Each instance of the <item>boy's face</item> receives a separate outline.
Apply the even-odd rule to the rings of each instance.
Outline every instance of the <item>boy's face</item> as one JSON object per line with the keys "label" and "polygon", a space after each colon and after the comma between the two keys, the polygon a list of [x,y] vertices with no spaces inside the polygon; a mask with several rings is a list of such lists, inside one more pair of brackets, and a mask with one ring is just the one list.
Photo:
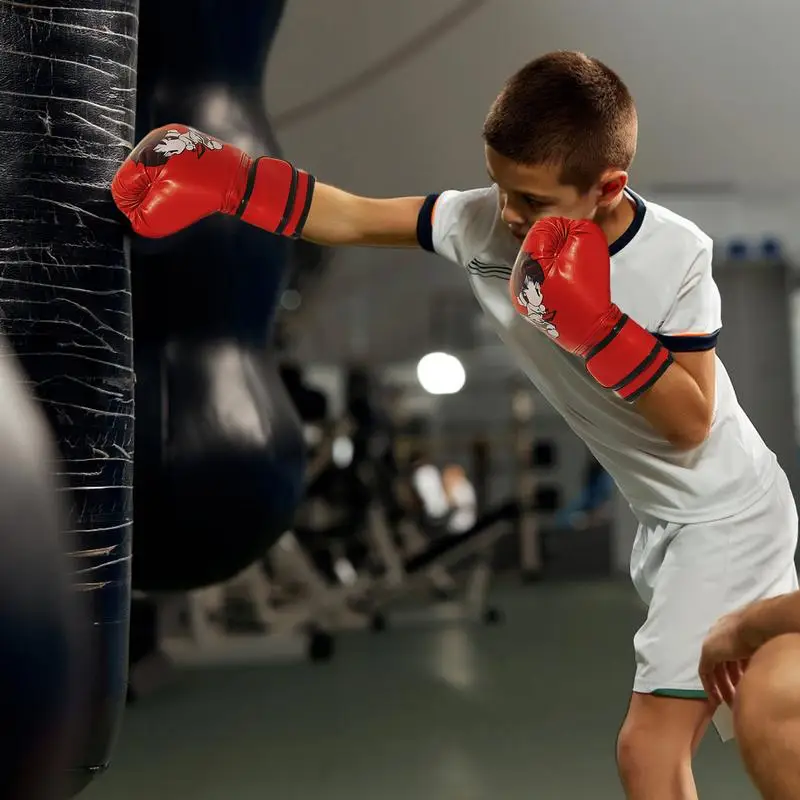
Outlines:
{"label": "boy's face", "polygon": [[538,219],[549,217],[564,217],[572,219],[595,219],[599,209],[610,204],[620,193],[626,184],[627,175],[623,172],[611,171],[586,193],[582,194],[573,186],[560,183],[561,168],[553,165],[530,166],[522,165],[499,154],[487,145],[485,149],[487,170],[491,179],[498,187],[502,218],[516,238],[522,241],[530,228]]}

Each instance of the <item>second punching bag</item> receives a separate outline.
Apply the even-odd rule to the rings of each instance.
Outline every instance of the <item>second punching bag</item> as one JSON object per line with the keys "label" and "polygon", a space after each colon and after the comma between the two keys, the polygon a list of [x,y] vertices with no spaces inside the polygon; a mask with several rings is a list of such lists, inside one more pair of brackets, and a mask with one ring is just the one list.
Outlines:
{"label": "second punching bag", "polygon": [[85,663],[81,657],[85,650],[85,620],[78,615],[62,539],[66,527],[58,485],[50,471],[55,458],[55,447],[40,409],[24,387],[25,378],[4,338],[0,334],[0,654],[0,706],[5,734],[0,749],[0,797],[6,800],[64,797],[75,737],[86,723]]}
{"label": "second punching bag", "polygon": [[[134,242],[133,277],[135,360],[137,369],[136,556],[133,567],[134,587],[147,591],[185,590],[225,580],[257,560],[290,525],[304,485],[305,454],[301,428],[270,352],[271,329],[292,243],[218,214],[166,240]],[[229,0],[143,0],[141,7],[137,140],[155,126],[183,122],[255,153],[275,153],[262,96],[262,81],[267,51],[282,14],[283,0],[239,0],[233,14]]]}

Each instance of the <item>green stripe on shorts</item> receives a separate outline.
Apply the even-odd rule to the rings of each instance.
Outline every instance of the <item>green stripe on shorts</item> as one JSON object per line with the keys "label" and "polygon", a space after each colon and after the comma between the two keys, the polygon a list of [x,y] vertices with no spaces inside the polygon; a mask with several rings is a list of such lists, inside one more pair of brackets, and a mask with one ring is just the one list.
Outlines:
{"label": "green stripe on shorts", "polygon": [[689,690],[664,688],[652,691],[651,694],[655,696],[660,696],[687,699],[707,699],[707,693],[703,690]]}

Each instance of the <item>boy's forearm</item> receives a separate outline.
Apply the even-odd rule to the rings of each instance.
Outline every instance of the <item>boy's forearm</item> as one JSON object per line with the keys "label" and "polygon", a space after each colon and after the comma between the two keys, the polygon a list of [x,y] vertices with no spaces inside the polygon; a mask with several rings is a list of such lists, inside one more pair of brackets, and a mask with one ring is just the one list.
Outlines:
{"label": "boy's forearm", "polygon": [[418,245],[416,233],[418,217],[424,201],[424,197],[408,197],[384,199],[361,197],[344,191],[335,187],[317,182],[302,237],[318,244],[334,246],[341,245],[401,247],[414,247]]}
{"label": "boy's forearm", "polygon": [[708,434],[711,424],[712,408],[694,379],[680,364],[673,362],[661,378],[651,388],[635,401],[636,410],[648,420],[661,435],[680,450],[690,450],[702,444]]}

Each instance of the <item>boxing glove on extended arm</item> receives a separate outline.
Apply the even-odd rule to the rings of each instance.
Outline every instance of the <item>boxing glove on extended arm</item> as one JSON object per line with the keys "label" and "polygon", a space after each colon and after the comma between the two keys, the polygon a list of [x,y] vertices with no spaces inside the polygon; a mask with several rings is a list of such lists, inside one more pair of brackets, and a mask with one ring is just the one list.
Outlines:
{"label": "boxing glove on extended arm", "polygon": [[610,299],[610,260],[607,241],[600,228],[590,220],[572,220],[561,218],[546,218],[535,223],[525,239],[512,272],[510,288],[514,305],[521,314],[548,334],[565,350],[584,359],[588,371],[600,385],[615,392],[625,400],[633,401],[655,383],[672,363],[672,356],[655,337],[622,312]]}
{"label": "boxing glove on extended arm", "polygon": [[171,235],[208,216],[217,212],[239,217],[246,222],[275,234],[296,238],[300,236],[310,208],[315,184],[314,177],[283,160],[266,157],[253,158],[238,148],[181,124],[171,124],[151,131],[136,147],[118,170],[112,182],[111,191],[115,203],[130,221],[134,231],[144,237],[157,238]]}

